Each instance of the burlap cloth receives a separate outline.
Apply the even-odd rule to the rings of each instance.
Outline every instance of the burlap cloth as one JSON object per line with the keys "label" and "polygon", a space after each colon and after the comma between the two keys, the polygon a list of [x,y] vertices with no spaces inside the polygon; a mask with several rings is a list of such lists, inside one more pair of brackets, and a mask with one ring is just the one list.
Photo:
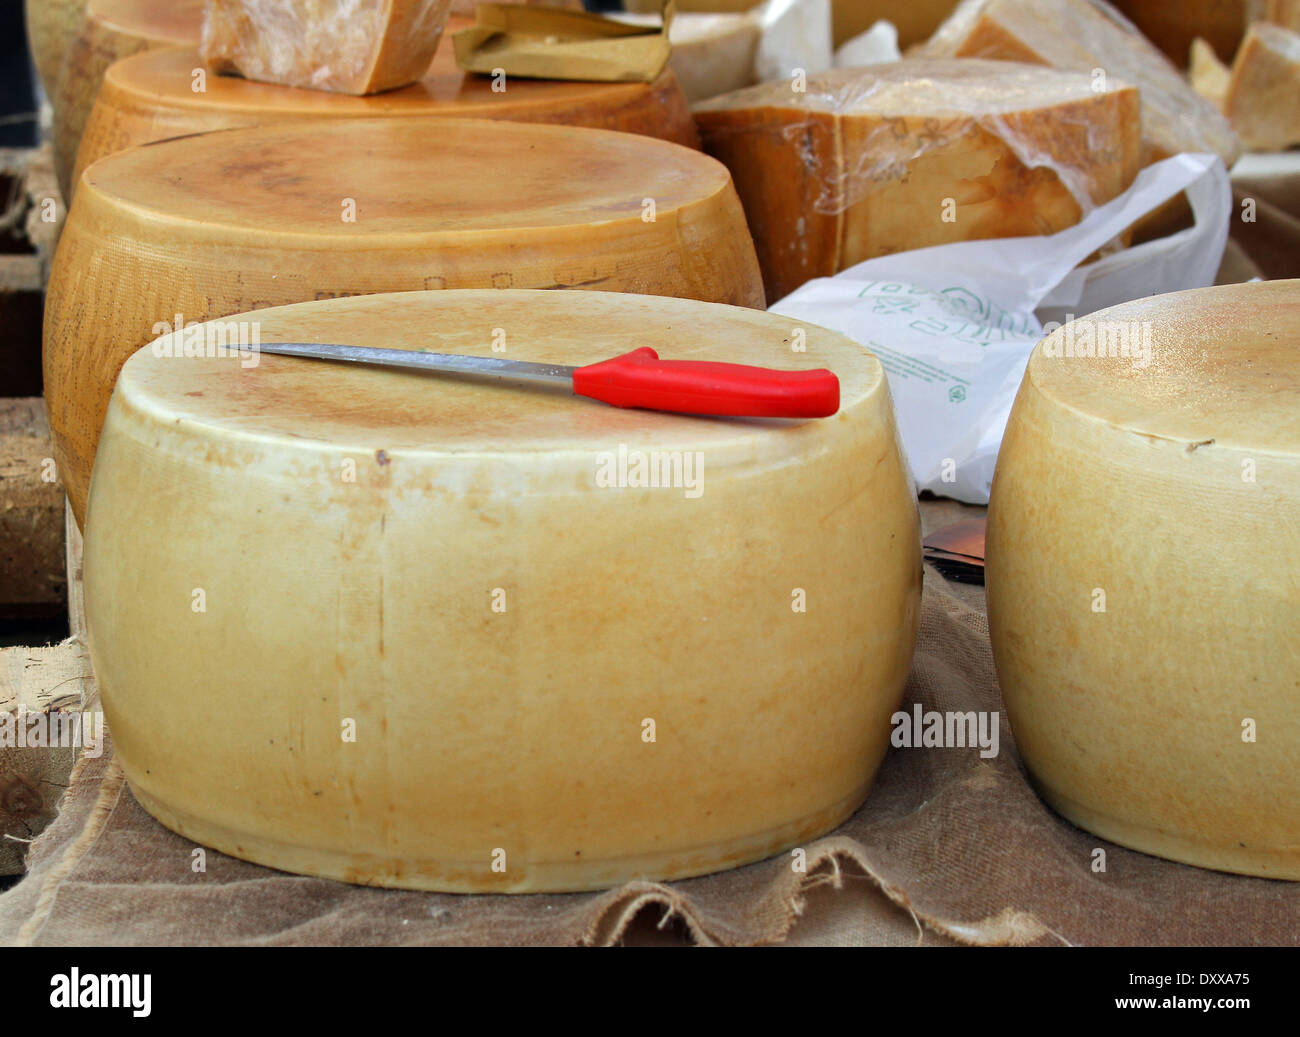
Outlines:
{"label": "burlap cloth", "polygon": [[[668,884],[639,882],[606,893],[523,897],[438,895],[364,888],[278,872],[208,851],[205,873],[191,870],[194,845],[157,824],[136,804],[109,749],[99,760],[80,760],[59,817],[30,848],[28,877],[0,897],[0,941],[25,945],[180,944],[555,944],[637,942],[744,944],[1128,944],[1300,944],[1300,885],[1202,871],[1126,850],[1070,826],[1042,804],[1026,781],[1008,724],[1002,717],[1000,756],[986,761],[970,749],[893,750],[867,803],[841,829],[808,845],[808,872],[795,874],[787,855],[722,874]],[[920,634],[906,700],[939,710],[1002,710],[979,588],[957,587],[927,568]],[[967,516],[971,508],[926,501],[922,508],[927,529]],[[1090,870],[1096,847],[1106,849],[1107,871]]]}

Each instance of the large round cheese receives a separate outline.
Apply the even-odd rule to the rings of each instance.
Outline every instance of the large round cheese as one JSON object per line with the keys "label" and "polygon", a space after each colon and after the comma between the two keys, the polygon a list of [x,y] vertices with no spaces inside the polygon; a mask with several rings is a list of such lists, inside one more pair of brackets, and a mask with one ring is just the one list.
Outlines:
{"label": "large round cheese", "polygon": [[40,83],[47,96],[53,97],[65,53],[80,25],[85,6],[85,0],[25,0],[24,11],[30,50]]}
{"label": "large round cheese", "polygon": [[753,231],[769,300],[778,300],[812,277],[828,276],[861,261],[886,254],[964,240],[1052,233],[1077,223],[1086,205],[1108,201],[1129,186],[1137,172],[1139,137],[1137,90],[1114,82],[1099,90],[1091,76],[1026,65],[972,60],[920,60],[827,72],[806,81],[771,82],[705,101],[695,109],[704,147],[730,168]]}
{"label": "large round cheese", "polygon": [[481,76],[457,69],[446,37],[425,79],[408,87],[364,97],[290,88],[207,72],[203,91],[194,91],[195,72],[204,67],[197,51],[172,49],[146,53],[116,64],[106,73],[104,86],[87,125],[75,170],[75,180],[92,161],[125,148],[177,136],[254,125],[353,117],[469,117],[605,128],[652,136],[695,147],[698,139],[687,103],[670,68],[652,83],[602,83]]}
{"label": "large round cheese", "polygon": [[372,884],[471,892],[572,890],[700,874],[774,854],[829,831],[862,803],[884,753],[909,666],[920,606],[918,516],[881,365],[860,346],[832,332],[754,310],[615,293],[459,291],[370,296],[270,309],[233,319],[259,321],[262,341],[324,341],[581,366],[649,345],[667,359],[724,360],[792,369],[827,366],[841,379],[842,409],[828,420],[720,420],[614,408],[559,391],[267,355],[188,358],[145,347],[124,365],[105,427],[86,530],[85,585],[92,658],[118,755],[138,800],[165,825],[210,847],[282,869]]}
{"label": "large round cheese", "polygon": [[740,205],[725,168],[699,152],[642,136],[576,128],[444,119],[380,119],[252,128],[171,141],[110,156],[87,170],[65,226],[47,292],[44,338],[44,381],[61,480],[81,520],[94,449],[115,376],[128,355],[157,336],[157,322],[196,321],[284,303],[375,292],[440,288],[579,288],[688,297],[761,308],[764,304],[760,275]]}
{"label": "large round cheese", "polygon": [[1300,880],[1300,462],[1300,280],[1211,288],[1147,299],[1100,312],[1051,335],[1034,350],[1004,438],[992,489],[987,546],[989,622],[1000,682],[1020,753],[1047,801],[1074,823],[1122,845],[1204,867]]}
{"label": "large round cheese", "polygon": [[73,169],[81,136],[106,70],[118,60],[146,49],[167,46],[198,45],[203,6],[203,0],[88,0],[80,26],[63,56],[53,97],[53,147],[56,175],[64,198],[69,200]]}

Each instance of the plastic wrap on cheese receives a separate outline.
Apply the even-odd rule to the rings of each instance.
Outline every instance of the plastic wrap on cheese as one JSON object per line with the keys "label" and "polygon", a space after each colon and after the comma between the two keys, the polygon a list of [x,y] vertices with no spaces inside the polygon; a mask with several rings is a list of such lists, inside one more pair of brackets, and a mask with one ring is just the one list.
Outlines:
{"label": "plastic wrap on cheese", "polygon": [[780,298],[811,277],[828,275],[871,257],[955,241],[1051,233],[1073,225],[1096,205],[1111,200],[1130,185],[1140,165],[1139,105],[1137,89],[1112,81],[1099,91],[1089,76],[1031,65],[984,61],[913,59],[863,68],[834,70],[806,80],[763,84],[706,101],[694,108],[705,149],[730,167],[756,241],[770,300]]}
{"label": "plastic wrap on cheese", "polygon": [[1036,63],[1118,79],[1138,86],[1142,98],[1144,165],[1179,152],[1217,153],[1229,167],[1240,154],[1240,144],[1226,119],[1192,89],[1181,73],[1129,21],[1102,0],[965,0],[919,51],[922,57],[971,57]]}
{"label": "plastic wrap on cheese", "polygon": [[359,95],[399,88],[421,79],[437,48],[451,0],[207,0],[202,33],[201,54],[217,71],[237,73],[251,79],[298,87]]}

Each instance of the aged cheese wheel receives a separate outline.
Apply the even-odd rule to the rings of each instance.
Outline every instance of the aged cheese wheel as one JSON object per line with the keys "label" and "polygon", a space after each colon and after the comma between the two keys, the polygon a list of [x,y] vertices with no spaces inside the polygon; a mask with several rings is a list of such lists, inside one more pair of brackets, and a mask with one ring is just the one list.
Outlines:
{"label": "aged cheese wheel", "polygon": [[1236,58],[1224,102],[1224,110],[1246,146],[1253,151],[1278,151],[1300,143],[1300,34],[1270,23],[1258,23],[1252,27]]}
{"label": "aged cheese wheel", "polygon": [[880,255],[956,241],[1057,232],[1079,221],[1083,204],[1102,203],[1121,193],[1136,176],[1139,144],[1137,91],[1114,82],[1098,92],[1089,76],[1034,66],[972,60],[912,60],[867,68],[834,70],[808,80],[805,92],[795,92],[787,81],[765,84],[704,102],[695,111],[705,148],[731,169],[753,233],[769,300],[778,300],[806,281]]}
{"label": "aged cheese wheel", "polygon": [[[831,419],[796,422],[725,421],[612,408],[565,393],[272,356],[185,358],[142,349],[124,365],[105,427],[87,524],[85,583],[92,654],[118,756],[139,801],[165,825],[219,850],[283,869],[371,884],[471,892],[572,890],[705,873],[774,854],[830,830],[861,804],[883,755],[909,666],[919,609],[920,568],[918,519],[881,365],[861,347],[833,332],[762,312],[689,301],[597,292],[414,292],[301,304],[251,313],[265,341],[327,341],[491,356],[498,327],[512,359],[581,365],[650,345],[668,359],[717,359],[785,368],[828,366],[841,378],[842,409]],[[793,329],[806,334],[806,352],[791,353]]]}
{"label": "aged cheese wheel", "polygon": [[1192,41],[1198,37],[1204,39],[1222,60],[1231,62],[1246,30],[1248,0],[1113,0],[1115,6],[1178,67],[1187,67]]}
{"label": "aged cheese wheel", "polygon": [[265,84],[227,76],[207,75],[202,93],[192,89],[194,70],[204,68],[198,51],[171,49],[138,55],[111,67],[88,124],[76,165],[75,178],[95,160],[125,148],[176,136],[277,122],[312,121],[327,118],[440,116],[484,118],[605,128],[646,135],[696,147],[698,139],[688,106],[670,68],[653,83],[603,83],[507,78],[504,90],[493,89],[494,78],[462,72],[454,66],[450,47],[444,45],[435,57],[428,76],[416,85],[372,96],[357,97]]}
{"label": "aged cheese wheel", "polygon": [[158,322],[197,321],[285,303],[345,295],[434,288],[578,288],[688,297],[761,308],[764,304],[760,275],[740,204],[725,168],[701,153],[650,138],[588,129],[449,119],[381,119],[260,127],[165,142],[108,157],[87,170],[65,226],[48,288],[44,332],[44,379],[61,478],[80,522],[94,451],[114,378],[128,355],[157,336]]}
{"label": "aged cheese wheel", "polygon": [[81,23],[86,0],[24,0],[25,19],[31,55],[42,87],[48,97],[53,98],[64,56]]}
{"label": "aged cheese wheel", "polygon": [[1102,7],[1087,0],[965,0],[920,51],[929,57],[972,57],[1038,63],[1092,74],[1095,69],[1103,69],[1108,77],[1139,86],[1142,104],[1144,165],[1183,152],[1216,153],[1230,166],[1240,154],[1240,145],[1224,117],[1193,91],[1181,73],[1148,40],[1106,14]]}
{"label": "aged cheese wheel", "polygon": [[408,85],[422,79],[436,50],[449,10],[450,0],[353,0],[322,4],[317,0],[209,0],[199,49],[211,67],[223,72],[234,72],[251,79],[299,87],[362,95]]}
{"label": "aged cheese wheel", "polygon": [[[677,15],[670,24],[671,66],[688,100],[694,102],[755,84],[755,56],[760,36],[759,20],[746,13],[720,14],[689,13]],[[657,15],[623,14],[617,16],[622,20],[644,25],[662,25]]]}
{"label": "aged cheese wheel", "polygon": [[1048,337],[1033,353],[1003,441],[992,490],[987,545],[989,621],[998,674],[1019,750],[1046,800],[1072,822],[1120,844],[1202,867],[1300,880],[1300,565],[1300,351],[1300,280],[1217,287],[1152,298],[1099,312]]}
{"label": "aged cheese wheel", "polygon": [[202,0],[88,0],[80,26],[63,57],[52,101],[54,122],[53,145],[56,175],[65,200],[71,197],[72,172],[80,139],[106,70],[119,59],[153,47],[198,44],[203,5]]}

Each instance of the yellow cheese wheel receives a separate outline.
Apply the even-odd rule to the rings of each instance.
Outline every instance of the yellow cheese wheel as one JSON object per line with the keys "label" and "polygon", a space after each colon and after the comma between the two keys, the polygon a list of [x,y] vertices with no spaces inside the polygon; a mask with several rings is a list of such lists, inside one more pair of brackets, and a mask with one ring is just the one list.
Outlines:
{"label": "yellow cheese wheel", "polygon": [[1278,151],[1300,144],[1300,33],[1267,23],[1258,23],[1252,27],[1236,58],[1224,101],[1224,110],[1246,146],[1254,151]]}
{"label": "yellow cheese wheel", "polygon": [[25,19],[30,49],[39,80],[47,96],[53,98],[64,56],[81,23],[86,0],[24,0]]}
{"label": "yellow cheese wheel", "polygon": [[117,60],[147,49],[162,46],[197,45],[203,9],[203,0],[88,0],[85,15],[62,60],[52,100],[53,114],[53,147],[56,175],[65,200],[71,197],[72,172],[80,139],[106,70]]}
{"label": "yellow cheese wheel", "polygon": [[1240,284],[1154,297],[1100,312],[1048,336],[1032,354],[1002,445],[990,502],[987,545],[989,623],[1001,687],[1021,755],[1047,801],[1068,819],[1108,840],[1201,867],[1300,880],[1300,573],[1300,280]]}
{"label": "yellow cheese wheel", "polygon": [[1095,70],[1140,88],[1143,113],[1144,165],[1181,152],[1216,153],[1230,167],[1240,153],[1240,145],[1225,118],[1191,88],[1182,74],[1148,40],[1089,0],[965,0],[919,51],[926,57],[970,57],[1037,63],[1092,74]]}
{"label": "yellow cheese wheel", "polygon": [[411,86],[371,96],[357,97],[267,84],[207,73],[202,92],[195,91],[196,71],[205,68],[197,51],[171,49],[138,55],[112,66],[88,123],[75,169],[74,182],[91,162],[125,148],[177,136],[252,125],[340,118],[437,116],[482,118],[606,128],[657,137],[695,148],[699,142],[687,103],[669,68],[653,83],[604,83],[506,78],[503,89],[494,89],[494,78],[461,72],[456,66],[446,38],[425,79]]}
{"label": "yellow cheese wheel", "polygon": [[44,335],[44,382],[60,475],[80,522],[95,446],[115,376],[129,354],[158,335],[155,325],[181,313],[188,322],[297,301],[356,294],[436,288],[578,288],[688,297],[761,308],[764,303],[760,276],[742,210],[725,168],[701,153],[647,137],[578,128],[446,119],[383,119],[259,127],[166,142],[108,157],[87,170],[64,229],[48,288]]}
{"label": "yellow cheese wheel", "polygon": [[354,94],[369,94],[408,85],[422,79],[437,48],[451,0],[357,0],[344,4],[320,4],[318,0],[279,0],[271,5],[262,0],[208,0],[200,48],[210,67],[265,82]]}
{"label": "yellow cheese wheel", "polygon": [[[262,341],[309,340],[493,356],[494,328],[505,329],[507,359],[583,365],[649,345],[667,359],[721,359],[782,368],[829,366],[841,379],[842,407],[832,419],[805,421],[714,420],[608,407],[567,393],[281,357],[167,357],[145,347],[124,365],[95,471],[85,549],[85,587],[93,663],[117,751],[137,799],[166,826],[221,851],[286,870],[371,884],[469,892],[556,892],[707,873],[777,853],[829,831],[862,803],[883,755],[910,663],[920,601],[918,517],[881,365],[861,347],[833,332],[755,310],[609,292],[455,291],[371,296],[257,311]],[[791,352],[794,329],[806,334],[806,352]]]}
{"label": "yellow cheese wheel", "polygon": [[1077,223],[1086,204],[1106,202],[1127,188],[1138,171],[1138,92],[1117,82],[1097,91],[1090,76],[1034,66],[972,60],[912,60],[866,68],[836,70],[809,79],[803,92],[786,82],[773,82],[718,97],[696,106],[696,116],[705,148],[730,168],[753,232],[769,300],[776,301],[813,277],[827,276],[876,256],[957,241],[1055,232]]}

